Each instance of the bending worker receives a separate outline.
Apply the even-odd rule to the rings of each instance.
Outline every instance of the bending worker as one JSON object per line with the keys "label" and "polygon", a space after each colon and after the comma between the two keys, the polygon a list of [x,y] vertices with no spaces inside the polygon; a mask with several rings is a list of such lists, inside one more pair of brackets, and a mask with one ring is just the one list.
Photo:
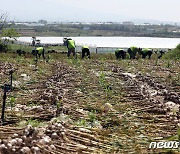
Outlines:
{"label": "bending worker", "polygon": [[32,50],[32,54],[36,56],[37,59],[40,58],[41,54],[42,55],[44,60],[45,58],[45,51],[44,47],[38,47],[34,50]]}
{"label": "bending worker", "polygon": [[75,56],[75,41],[71,39],[67,39],[67,45],[68,51],[67,56],[69,57],[72,51],[74,58]]}
{"label": "bending worker", "polygon": [[82,57],[83,59],[86,55],[89,59],[90,58],[90,54],[89,47],[87,46],[82,46]]}

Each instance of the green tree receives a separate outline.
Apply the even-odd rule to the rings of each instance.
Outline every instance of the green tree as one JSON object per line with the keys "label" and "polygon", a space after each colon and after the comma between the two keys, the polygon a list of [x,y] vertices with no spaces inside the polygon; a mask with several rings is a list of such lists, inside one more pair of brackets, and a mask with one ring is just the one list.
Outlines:
{"label": "green tree", "polygon": [[14,39],[15,41],[18,36],[19,36],[17,32],[12,28],[4,28],[7,27],[7,21],[6,23],[7,17],[7,13],[2,13],[0,16],[0,52],[4,51],[5,53],[8,49],[8,47],[10,43],[13,43]]}
{"label": "green tree", "polygon": [[0,40],[0,53],[2,51],[6,52],[7,51],[10,44],[13,43],[14,39],[15,41],[18,36],[19,38],[19,34],[12,28],[3,28],[1,33]]}

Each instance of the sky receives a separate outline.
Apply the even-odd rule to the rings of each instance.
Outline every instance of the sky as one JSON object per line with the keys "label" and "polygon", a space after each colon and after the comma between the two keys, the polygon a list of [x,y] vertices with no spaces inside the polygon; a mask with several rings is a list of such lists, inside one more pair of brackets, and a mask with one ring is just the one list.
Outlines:
{"label": "sky", "polygon": [[62,22],[70,21],[91,22],[102,22],[107,21],[118,22],[134,20],[148,20],[146,21],[153,20],[175,22],[180,22],[180,0],[0,0],[0,13],[8,13],[8,20],[23,21],[37,21],[43,19],[49,21],[55,21]]}

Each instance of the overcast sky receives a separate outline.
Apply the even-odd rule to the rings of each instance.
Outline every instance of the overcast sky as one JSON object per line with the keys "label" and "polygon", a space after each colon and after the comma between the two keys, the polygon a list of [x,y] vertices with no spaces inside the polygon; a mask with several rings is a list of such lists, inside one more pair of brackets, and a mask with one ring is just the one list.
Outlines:
{"label": "overcast sky", "polygon": [[115,21],[119,22],[137,19],[154,20],[165,21],[180,22],[180,0],[0,0],[0,8],[1,12],[7,12],[10,20],[27,21],[37,21],[43,19],[50,21]]}

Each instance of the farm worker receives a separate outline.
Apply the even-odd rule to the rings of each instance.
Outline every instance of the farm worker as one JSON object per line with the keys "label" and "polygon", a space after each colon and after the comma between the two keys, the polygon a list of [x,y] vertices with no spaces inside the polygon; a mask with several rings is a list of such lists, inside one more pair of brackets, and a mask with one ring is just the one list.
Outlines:
{"label": "farm worker", "polygon": [[160,56],[159,54],[158,59],[162,58],[163,54],[165,54],[165,51],[161,50],[159,52]]}
{"label": "farm worker", "polygon": [[136,57],[136,53],[140,51],[140,49],[136,47],[132,46],[133,47],[128,48],[128,52],[130,56],[130,59],[135,59]]}
{"label": "farm worker", "polygon": [[146,49],[142,49],[141,54],[142,54],[142,58],[146,58],[147,55],[150,60],[152,53],[153,55],[153,50],[148,48],[144,48]]}
{"label": "farm worker", "polygon": [[36,37],[32,37],[32,46],[35,46],[36,44]]}
{"label": "farm worker", "polygon": [[86,57],[85,56],[86,54],[89,59],[90,57],[90,51],[88,46],[84,45],[83,47],[82,45],[82,58]]}
{"label": "farm worker", "polygon": [[36,50],[36,58],[38,54],[39,58],[40,58],[41,54],[45,60],[45,49],[42,47],[37,47]]}
{"label": "farm worker", "polygon": [[69,57],[72,51],[74,58],[75,56],[75,41],[71,39],[67,39],[67,45],[68,51],[67,56]]}
{"label": "farm worker", "polygon": [[126,51],[123,49],[118,49],[115,51],[115,55],[117,59],[121,59],[119,58],[125,59],[126,57]]}

